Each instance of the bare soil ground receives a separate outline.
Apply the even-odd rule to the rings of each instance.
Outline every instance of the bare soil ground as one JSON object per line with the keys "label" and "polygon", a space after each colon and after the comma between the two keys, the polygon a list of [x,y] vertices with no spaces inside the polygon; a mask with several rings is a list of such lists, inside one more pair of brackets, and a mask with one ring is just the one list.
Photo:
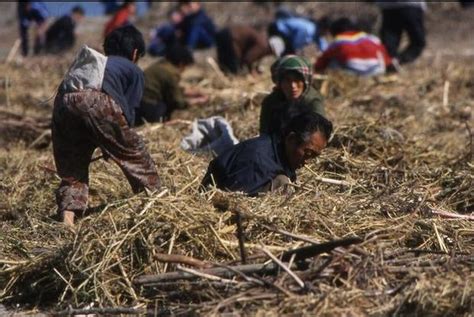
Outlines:
{"label": "bare soil ground", "polygon": [[[112,164],[99,159],[91,165],[90,209],[73,232],[54,220],[55,206],[54,190],[60,183],[55,171],[48,129],[54,92],[74,56],[72,52],[60,57],[36,57],[0,66],[0,182],[0,302],[11,310],[18,309],[23,312],[56,311],[74,307],[123,307],[163,314],[192,314],[365,316],[405,315],[414,316],[472,316],[474,305],[474,221],[466,219],[474,212],[473,109],[474,102],[473,11],[463,11],[454,3],[431,4],[426,16],[428,47],[421,58],[398,75],[364,79],[334,72],[314,84],[325,91],[327,111],[336,128],[333,140],[323,155],[300,171],[294,193],[249,198],[237,193],[199,193],[197,188],[210,160],[210,156],[195,156],[181,150],[178,143],[191,127],[184,121],[217,114],[227,117],[240,141],[256,135],[260,100],[272,87],[268,71],[258,78],[247,76],[223,78],[205,61],[212,51],[198,52],[198,63],[184,73],[184,86],[197,87],[211,95],[209,106],[178,112],[175,117],[184,120],[172,125],[154,124],[139,128],[156,163],[166,189],[158,194],[133,196],[120,170]],[[285,273],[263,276],[239,276],[229,280],[212,280],[208,278],[142,287],[133,283],[138,276],[181,270],[177,265],[155,260],[158,253],[170,253],[190,256],[212,263],[236,263],[240,259],[234,214],[237,210],[242,213],[247,249],[250,256],[261,256],[253,262],[263,263],[262,248],[275,254],[307,244],[301,238],[320,242],[355,236],[365,241],[356,247],[344,248],[312,258],[304,267],[291,267],[306,286],[300,287],[295,279]],[[271,19],[273,10],[254,6],[248,3],[205,3],[218,25],[237,22],[264,23]],[[368,3],[304,3],[291,5],[298,10],[320,16],[355,15],[377,25],[378,11]],[[100,48],[101,21],[90,20],[81,29],[81,41]],[[169,3],[155,6],[149,16],[138,22],[142,30],[163,18]],[[0,47],[10,47],[15,38],[9,32]],[[346,185],[327,184],[322,178],[343,181]],[[139,63],[143,68],[154,60],[147,57]],[[440,216],[440,212],[449,212],[459,217]],[[269,58],[262,63],[267,69],[273,59]],[[281,229],[300,237],[292,238]]]}

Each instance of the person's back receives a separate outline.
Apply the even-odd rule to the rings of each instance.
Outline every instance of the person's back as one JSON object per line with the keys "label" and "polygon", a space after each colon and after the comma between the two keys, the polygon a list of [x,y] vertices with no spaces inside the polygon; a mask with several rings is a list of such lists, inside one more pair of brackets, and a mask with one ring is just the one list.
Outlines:
{"label": "person's back", "polygon": [[144,71],[145,81],[145,85],[144,92],[140,107],[137,113],[137,121],[140,125],[144,120],[148,122],[153,122],[166,121],[170,119],[173,112],[178,109],[183,109],[187,107],[189,103],[185,96],[183,89],[180,86],[181,73],[190,65],[195,62],[189,49],[179,44],[175,44],[168,48],[164,59],[159,60],[151,65]]}
{"label": "person's back", "polygon": [[368,34],[364,32],[354,31],[349,31],[338,34],[333,42],[318,60],[315,65],[315,70],[319,72],[329,68],[338,68],[346,70],[358,75],[376,75],[385,73],[386,68],[391,64],[391,59],[386,50],[377,37]]}
{"label": "person's back", "polygon": [[214,43],[214,39],[216,31],[214,23],[199,3],[191,1],[184,1],[180,6],[183,11],[183,19],[176,27],[182,34],[182,43],[192,49],[198,48],[198,49],[211,47]]}
{"label": "person's back", "polygon": [[125,175],[134,193],[147,189],[156,190],[161,184],[153,161],[141,137],[131,129],[134,125],[135,113],[143,92],[143,73],[135,64],[145,51],[145,45],[141,33],[131,25],[113,30],[104,41],[105,56],[85,46],[81,50],[65,76],[58,90],[54,103],[52,123],[52,134],[54,158],[58,173],[61,178],[61,183],[56,193],[59,213],[64,223],[72,226],[75,216],[87,209],[88,193],[89,167],[94,150],[99,146],[105,159],[111,159],[119,166]]}
{"label": "person's back", "polygon": [[214,184],[222,190],[241,191],[250,195],[255,195],[261,192],[277,190],[279,186],[284,185],[296,180],[296,170],[302,167],[311,159],[319,155],[326,146],[332,132],[332,124],[322,116],[311,111],[303,111],[288,117],[280,133],[266,134],[245,141],[234,146],[221,154],[210,163],[206,174],[202,182],[202,187],[206,188]]}
{"label": "person's back", "polygon": [[259,137],[247,140],[236,145],[213,160],[209,165],[208,171],[202,182],[203,187],[215,184],[218,188],[233,191],[241,191],[250,195],[254,195],[261,191],[265,191],[265,185],[269,184],[277,175],[284,174],[293,181],[296,179],[295,171],[289,167],[287,162],[283,159],[283,149],[280,141],[278,135],[264,135]]}
{"label": "person's back", "polygon": [[83,9],[77,6],[73,8],[70,14],[65,15],[58,19],[50,26],[46,32],[46,40],[45,51],[52,54],[59,53],[63,51],[67,50],[73,47],[76,41],[75,30],[76,25],[83,19],[85,13]]}
{"label": "person's back", "polygon": [[217,55],[219,64],[224,71],[228,71],[235,74],[239,72],[245,65],[249,71],[252,72],[255,61],[256,62],[265,56],[272,54],[272,50],[265,35],[254,28],[246,25],[233,25],[218,32],[216,36]]}

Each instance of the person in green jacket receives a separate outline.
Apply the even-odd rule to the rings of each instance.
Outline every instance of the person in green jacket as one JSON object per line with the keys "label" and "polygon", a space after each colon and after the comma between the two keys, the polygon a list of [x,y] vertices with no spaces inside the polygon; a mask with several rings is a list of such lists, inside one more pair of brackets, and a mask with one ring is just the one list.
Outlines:
{"label": "person in green jacket", "polygon": [[272,79],[275,85],[273,92],[263,99],[260,116],[260,125],[259,130],[260,134],[265,134],[280,133],[284,119],[300,110],[309,109],[325,117],[323,98],[319,92],[311,86],[313,65],[303,57],[292,55],[287,55],[277,60],[271,67]]}
{"label": "person in green jacket", "polygon": [[170,120],[172,113],[178,109],[184,109],[191,105],[196,105],[208,102],[208,97],[197,92],[185,91],[180,86],[181,73],[189,66],[195,62],[189,49],[179,44],[175,44],[168,49],[163,60],[162,58],[144,70],[145,82],[145,86],[140,108],[136,112],[135,124],[140,125],[145,122],[162,122]]}

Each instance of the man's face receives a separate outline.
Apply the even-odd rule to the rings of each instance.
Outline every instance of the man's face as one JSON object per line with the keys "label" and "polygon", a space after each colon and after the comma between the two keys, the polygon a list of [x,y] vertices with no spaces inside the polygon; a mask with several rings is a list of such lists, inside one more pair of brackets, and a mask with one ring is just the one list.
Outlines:
{"label": "man's face", "polygon": [[291,133],[286,137],[284,141],[285,145],[285,153],[289,164],[291,168],[295,170],[304,166],[308,160],[312,159],[320,155],[321,153],[327,145],[327,140],[321,132],[317,131],[312,134],[307,142],[304,142],[299,144],[295,134]]}
{"label": "man's face", "polygon": [[297,99],[301,96],[304,91],[305,86],[304,81],[301,75],[293,71],[290,71],[283,75],[283,77],[280,82],[280,88],[285,96],[287,100],[293,101]]}

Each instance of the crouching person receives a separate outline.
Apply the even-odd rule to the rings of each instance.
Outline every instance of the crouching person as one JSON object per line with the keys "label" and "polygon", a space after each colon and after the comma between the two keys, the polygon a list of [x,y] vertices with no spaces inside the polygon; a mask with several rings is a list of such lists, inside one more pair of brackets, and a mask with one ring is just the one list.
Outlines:
{"label": "crouching person", "polygon": [[141,33],[134,26],[126,26],[115,30],[108,34],[104,42],[105,56],[87,47],[82,48],[60,85],[54,104],[52,123],[52,131],[54,159],[61,182],[56,194],[59,212],[63,222],[73,226],[75,215],[84,211],[87,207],[89,174],[88,170],[94,150],[99,147],[106,159],[110,159],[117,163],[127,178],[135,194],[146,189],[155,190],[159,188],[160,182],[154,163],[140,136],[130,128],[134,126],[135,112],[143,93],[144,79],[143,73],[135,64],[145,51],[145,44]]}
{"label": "crouching person", "polygon": [[170,120],[172,113],[176,110],[184,109],[190,106],[203,104],[208,101],[208,97],[198,92],[185,91],[180,87],[181,75],[187,67],[193,64],[194,60],[191,51],[186,47],[179,44],[175,44],[167,48],[165,58],[154,63],[144,71],[145,79],[145,86],[140,108],[136,111],[136,124],[140,125],[145,122],[158,122]]}
{"label": "crouching person", "polygon": [[214,184],[221,189],[231,191],[241,191],[250,195],[255,195],[260,192],[275,191],[279,187],[296,180],[296,170],[304,166],[307,161],[318,156],[326,146],[332,132],[332,123],[319,114],[312,111],[306,111],[292,117],[283,129],[282,134],[264,134],[259,137],[247,140],[236,145],[216,158],[210,163],[206,174],[202,182],[204,188]]}

